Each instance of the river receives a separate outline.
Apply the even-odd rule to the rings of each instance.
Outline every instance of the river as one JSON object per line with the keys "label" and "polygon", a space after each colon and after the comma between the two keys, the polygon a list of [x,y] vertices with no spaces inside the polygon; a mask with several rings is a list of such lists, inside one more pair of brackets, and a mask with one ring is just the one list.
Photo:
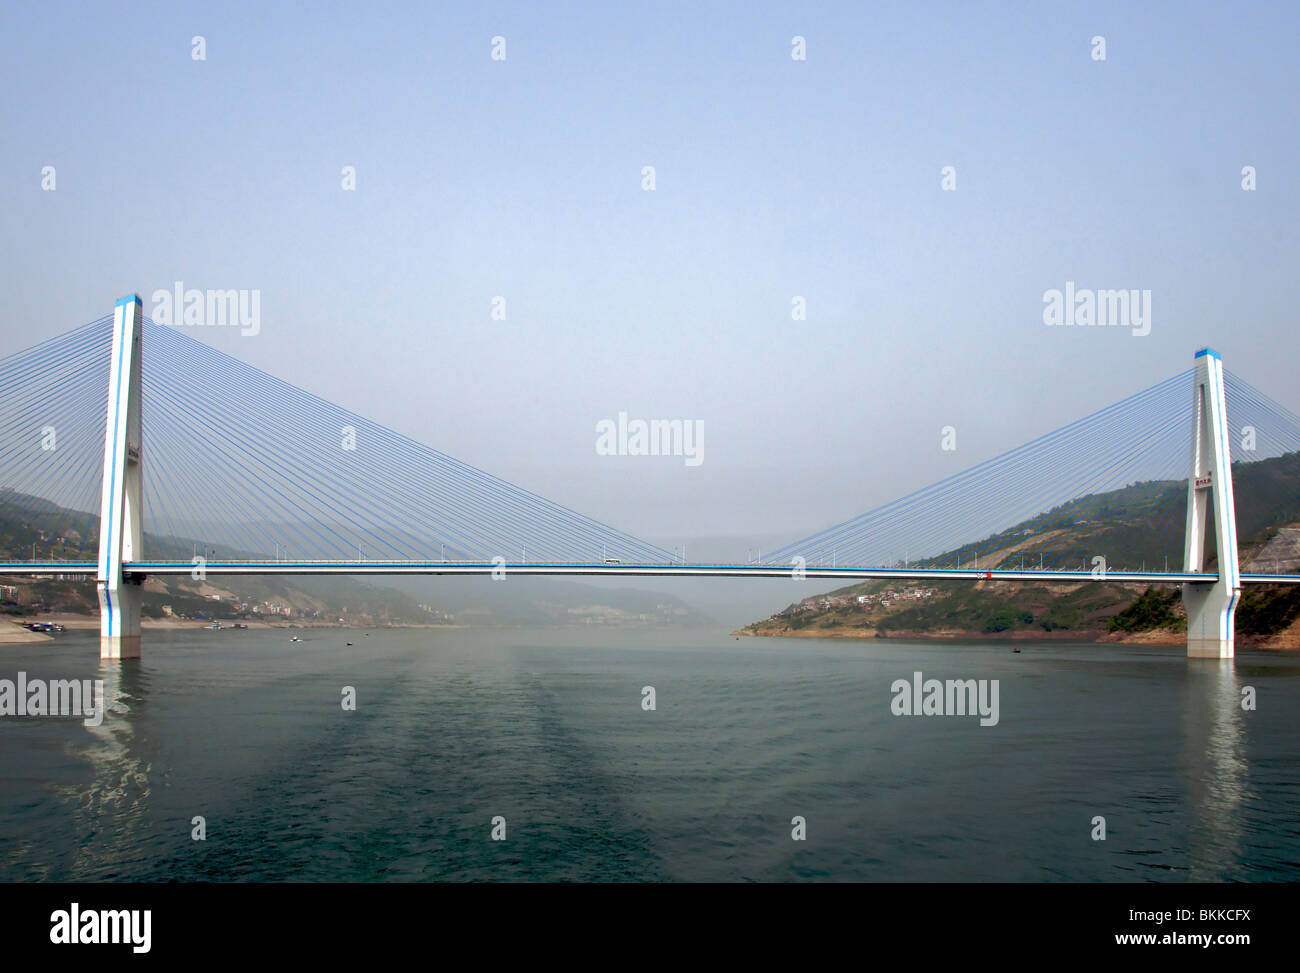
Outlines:
{"label": "river", "polygon": [[[296,881],[569,880],[1155,881],[1300,879],[1300,656],[1249,652],[1228,663],[1186,660],[1180,648],[1068,644],[934,644],[887,641],[735,639],[720,631],[525,631],[461,630],[307,630],[296,644],[285,630],[145,632],[145,660],[101,667],[92,635],[69,632],[46,644],[0,646],[0,678],[103,678],[110,711],[97,728],[74,717],[0,717],[0,880]],[[895,715],[895,682],[929,678],[997,681],[997,724],[969,715]],[[356,710],[343,709],[345,686],[355,691]]]}

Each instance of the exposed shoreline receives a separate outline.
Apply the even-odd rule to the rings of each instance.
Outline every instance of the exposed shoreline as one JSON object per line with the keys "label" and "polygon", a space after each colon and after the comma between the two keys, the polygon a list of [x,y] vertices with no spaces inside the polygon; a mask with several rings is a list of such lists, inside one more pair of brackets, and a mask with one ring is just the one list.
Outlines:
{"label": "exposed shoreline", "polygon": [[[355,623],[341,624],[315,620],[274,622],[265,620],[237,620],[247,629],[235,629],[236,620],[220,619],[222,626],[218,631],[209,627],[211,623],[187,619],[163,618],[144,618],[141,622],[142,631],[166,631],[221,632],[278,630],[283,631],[331,630],[346,631],[427,630],[443,631],[471,629],[506,630],[530,629],[536,626],[516,624],[488,625],[472,625],[461,623],[424,623],[412,622],[359,624]],[[55,638],[51,634],[31,631],[24,625],[37,622],[62,625],[69,632],[93,632],[98,630],[100,623],[98,616],[72,613],[50,613],[31,617],[5,616],[0,619],[0,645],[46,642]],[[627,631],[664,630],[665,626],[621,625],[597,625],[575,624],[545,626],[544,630],[594,630]],[[690,630],[693,626],[686,626],[681,630]]]}
{"label": "exposed shoreline", "polygon": [[[992,633],[956,630],[912,631],[892,629],[883,634],[874,628],[841,626],[831,629],[804,628],[794,629],[787,626],[768,625],[757,631],[755,626],[738,629],[730,634],[735,637],[882,640],[946,643],[953,642],[1083,643],[1087,644],[1104,643],[1146,645],[1185,645],[1186,631],[1175,629],[1156,629],[1132,633],[1095,630],[1059,630],[1051,632],[1007,631]],[[1300,650],[1300,625],[1294,625],[1284,631],[1265,638],[1238,636],[1235,642],[1244,648],[1290,651]]]}
{"label": "exposed shoreline", "polygon": [[[29,617],[9,616],[0,621],[0,644],[17,644],[49,641],[54,638],[51,634],[32,631],[24,626],[30,623],[46,623],[62,625],[67,631],[97,631],[100,624],[99,617],[72,613],[52,613]],[[411,623],[362,626],[320,622],[271,622],[263,620],[240,621],[248,630],[364,629],[381,630],[398,628],[405,629],[461,629],[467,626],[454,624],[427,624]],[[210,623],[187,619],[168,618],[164,619],[146,618],[141,620],[141,629],[147,631],[217,631],[210,628]],[[234,620],[223,620],[220,631],[237,631]]]}

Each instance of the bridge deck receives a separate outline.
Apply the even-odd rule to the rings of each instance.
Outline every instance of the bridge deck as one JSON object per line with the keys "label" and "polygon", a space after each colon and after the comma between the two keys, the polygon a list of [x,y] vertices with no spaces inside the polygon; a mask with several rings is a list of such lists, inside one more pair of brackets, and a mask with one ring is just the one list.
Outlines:
{"label": "bridge deck", "polygon": [[[792,578],[793,567],[767,564],[691,563],[512,562],[354,560],[266,561],[208,561],[201,567],[205,576],[258,575],[487,575],[504,570],[508,574],[566,576],[652,576]],[[1210,583],[1217,581],[1218,573],[1206,572],[1108,570],[1103,574],[1085,570],[898,568],[810,565],[801,570],[807,580],[987,580],[1060,583],[1099,581],[1159,584]],[[44,562],[0,562],[0,574],[45,576],[77,574],[96,575],[96,562]],[[133,575],[187,576],[197,569],[189,560],[126,562],[123,571]],[[1300,575],[1242,574],[1242,583],[1300,584]]]}

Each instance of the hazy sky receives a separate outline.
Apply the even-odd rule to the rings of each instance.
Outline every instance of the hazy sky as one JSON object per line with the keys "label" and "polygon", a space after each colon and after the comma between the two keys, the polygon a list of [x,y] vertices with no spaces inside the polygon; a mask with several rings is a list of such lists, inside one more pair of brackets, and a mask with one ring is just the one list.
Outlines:
{"label": "hazy sky", "polygon": [[[8,296],[0,347],[4,355],[108,312],[119,295],[173,287],[259,289],[261,333],[189,328],[199,339],[470,463],[664,546],[727,535],[735,547],[793,539],[966,467],[1191,366],[1193,350],[1211,343],[1232,369],[1296,410],[1297,125],[1297,5],[1035,3],[229,4],[4,4],[0,38],[0,207],[4,222],[0,279]],[[1043,293],[1072,280],[1081,288],[1151,290],[1151,330],[1050,327],[1043,323]],[[595,424],[618,415],[703,421],[703,459],[597,456]],[[958,450],[940,450],[941,426],[957,427]],[[1243,192],[1241,168],[1256,166],[1258,189]],[[490,320],[493,297],[506,298],[506,321]],[[356,191],[341,189],[342,167],[356,167]],[[56,167],[56,190],[42,191],[42,167]],[[956,191],[941,189],[942,167],[955,166]],[[791,320],[793,297],[806,298],[807,320]],[[806,38],[806,61],[791,59],[794,36]],[[206,61],[192,60],[193,36],[205,38]],[[643,190],[642,167],[655,166],[656,189]],[[492,60],[493,37],[505,37],[506,60]],[[1106,60],[1093,60],[1093,36],[1105,37]]]}

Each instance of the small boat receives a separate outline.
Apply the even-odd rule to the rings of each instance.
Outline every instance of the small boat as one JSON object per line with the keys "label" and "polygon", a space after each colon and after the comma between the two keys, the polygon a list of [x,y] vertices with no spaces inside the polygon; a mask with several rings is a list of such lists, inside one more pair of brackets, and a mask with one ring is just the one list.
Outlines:
{"label": "small boat", "polygon": [[1018,647],[1013,647],[1013,653],[1020,653],[1021,651],[1022,650]]}
{"label": "small boat", "polygon": [[295,635],[295,636],[291,637],[291,642],[299,642],[303,641],[301,637]]}

